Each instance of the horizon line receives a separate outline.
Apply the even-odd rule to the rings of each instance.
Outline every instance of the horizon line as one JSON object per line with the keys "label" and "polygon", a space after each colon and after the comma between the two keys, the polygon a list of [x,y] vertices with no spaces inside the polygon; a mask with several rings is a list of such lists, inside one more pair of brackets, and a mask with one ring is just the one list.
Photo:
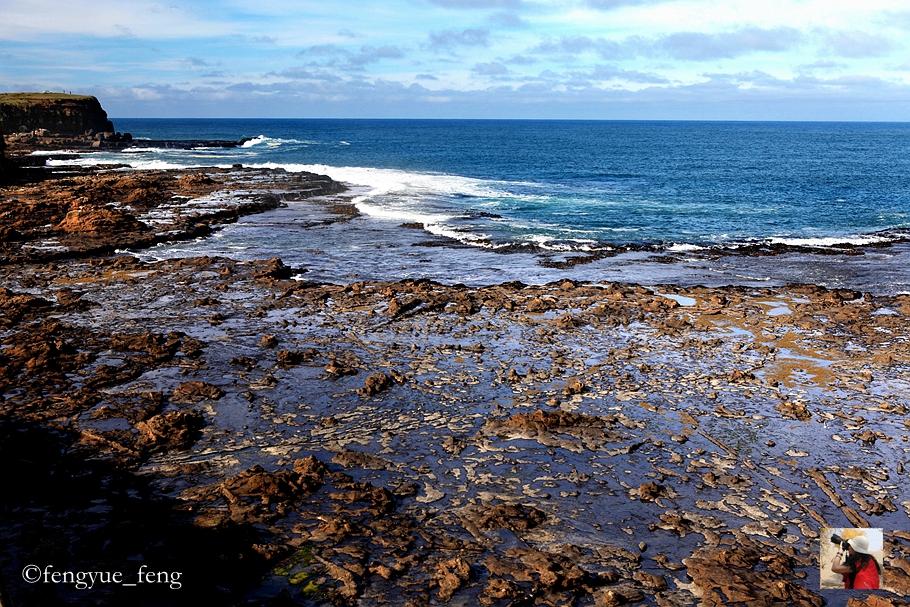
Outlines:
{"label": "horizon line", "polygon": [[688,122],[711,123],[793,123],[838,124],[844,123],[861,124],[910,124],[910,120],[874,120],[852,119],[827,120],[787,119],[722,119],[700,118],[504,118],[452,117],[264,117],[250,117],[236,116],[232,117],[154,116],[109,116],[109,120],[303,120],[347,120],[356,121],[379,120],[402,121],[490,121],[535,122]]}

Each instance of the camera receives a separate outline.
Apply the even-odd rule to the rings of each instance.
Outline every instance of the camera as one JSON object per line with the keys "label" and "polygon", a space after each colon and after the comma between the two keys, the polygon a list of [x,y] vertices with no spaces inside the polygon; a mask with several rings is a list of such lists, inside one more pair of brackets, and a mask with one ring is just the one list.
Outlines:
{"label": "camera", "polygon": [[830,541],[835,544],[840,546],[840,549],[845,551],[848,549],[849,545],[847,541],[837,534],[831,534]]}

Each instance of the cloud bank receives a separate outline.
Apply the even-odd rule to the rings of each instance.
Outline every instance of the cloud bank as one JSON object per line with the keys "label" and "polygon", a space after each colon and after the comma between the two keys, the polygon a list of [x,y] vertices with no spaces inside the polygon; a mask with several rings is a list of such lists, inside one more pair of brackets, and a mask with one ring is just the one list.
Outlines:
{"label": "cloud bank", "polygon": [[869,1],[773,0],[766,2],[687,0],[367,0],[352,5],[266,0],[255,3],[200,1],[185,5],[142,0],[127,4],[113,0],[57,2],[50,0],[5,0],[0,27],[0,80],[4,89],[66,89],[99,94],[115,116],[247,116],[615,118],[910,120],[910,72],[906,58],[910,14],[900,0]]}

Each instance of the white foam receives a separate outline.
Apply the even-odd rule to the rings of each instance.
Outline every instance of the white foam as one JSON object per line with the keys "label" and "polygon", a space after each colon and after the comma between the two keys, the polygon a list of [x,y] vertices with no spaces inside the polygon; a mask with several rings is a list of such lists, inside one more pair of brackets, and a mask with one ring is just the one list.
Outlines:
{"label": "white foam", "polygon": [[489,241],[489,235],[485,234],[478,234],[466,231],[454,229],[441,223],[426,223],[423,228],[428,232],[435,235],[452,239],[469,245],[487,248],[499,248],[509,245],[497,245]]}
{"label": "white foam", "polygon": [[[132,169],[150,169],[154,170],[167,169],[176,169],[185,168],[214,166],[209,163],[192,165],[186,164],[181,164],[159,160],[137,160],[125,157],[97,156],[90,154],[79,158],[67,159],[54,159],[46,161],[48,166],[82,166],[105,165],[125,165]],[[227,169],[231,165],[222,165]]]}
{"label": "white foam", "polygon": [[611,247],[603,246],[596,246],[598,241],[589,239],[569,238],[558,238],[546,235],[536,234],[532,234],[521,237],[527,242],[545,250],[560,252],[590,252],[611,250]]}
{"label": "white foam", "polygon": [[[184,168],[184,166],[176,163],[159,160],[145,160],[143,161],[133,162],[129,163],[132,168],[140,169],[153,170],[178,169]],[[113,161],[109,164],[118,164],[117,161]]]}
{"label": "white foam", "polygon": [[441,223],[455,218],[449,215],[424,213],[404,207],[382,206],[368,202],[370,195],[354,197],[351,202],[362,214],[370,216],[374,218],[379,219],[409,223],[422,223],[426,225]]}
{"label": "white foam", "polygon": [[440,173],[412,172],[394,169],[348,166],[334,166],[318,164],[300,164],[259,163],[247,165],[256,168],[281,168],[291,172],[310,172],[327,175],[335,180],[371,188],[370,195],[399,194],[422,195],[428,194],[468,196],[490,198],[516,198],[514,194],[498,189],[497,185],[507,185],[513,182],[500,182]]}
{"label": "white foam", "polygon": [[776,237],[769,240],[772,244],[780,244],[792,246],[821,247],[831,247],[839,245],[851,245],[858,246],[881,243],[892,242],[895,238],[879,235],[868,235],[864,236],[828,237],[806,238],[786,238]]}
{"label": "white foam", "polygon": [[129,147],[122,150],[123,153],[162,153],[168,151],[172,151],[165,148],[143,147]]}
{"label": "white foam", "polygon": [[299,140],[291,139],[274,138],[261,134],[244,142],[240,147],[244,148],[248,148],[263,144],[270,148],[278,147],[286,143],[315,143],[313,142],[302,142]]}
{"label": "white foam", "polygon": [[259,135],[244,142],[241,146],[243,148],[247,148],[266,143],[269,138],[264,135]]}
{"label": "white foam", "polygon": [[39,150],[33,151],[28,155],[33,156],[46,156],[60,154],[77,154],[81,152],[74,150],[67,150]]}
{"label": "white foam", "polygon": [[688,252],[702,250],[706,249],[706,247],[692,244],[684,243],[675,243],[667,248],[668,251],[675,252]]}
{"label": "white foam", "polygon": [[455,219],[466,219],[467,216],[425,212],[422,208],[425,197],[454,195],[489,198],[512,198],[511,194],[494,186],[505,183],[447,174],[412,172],[394,169],[306,164],[255,163],[247,165],[252,168],[262,168],[283,169],[290,172],[309,172],[327,175],[334,180],[365,188],[365,193],[352,199],[352,204],[363,214],[374,218],[400,222],[422,223],[426,231],[432,234],[454,239],[466,244],[488,248],[495,248],[508,245],[495,245],[489,242],[489,236],[453,228],[448,222]]}

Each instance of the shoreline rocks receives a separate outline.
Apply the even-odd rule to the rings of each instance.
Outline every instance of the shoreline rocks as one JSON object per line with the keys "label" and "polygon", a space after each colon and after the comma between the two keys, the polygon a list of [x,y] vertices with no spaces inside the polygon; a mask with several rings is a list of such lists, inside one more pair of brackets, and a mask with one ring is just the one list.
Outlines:
{"label": "shoreline rocks", "polygon": [[[820,527],[859,523],[896,528],[910,510],[910,497],[903,482],[905,438],[894,429],[906,406],[910,300],[801,286],[757,289],[661,286],[661,292],[695,301],[686,307],[639,285],[562,282],[546,285],[511,283],[474,287],[423,280],[316,283],[278,259],[244,261],[213,256],[146,262],[110,250],[206,233],[243,213],[272,209],[284,200],[272,190],[336,191],[341,186],[326,177],[235,169],[46,175],[44,182],[0,188],[0,216],[9,228],[0,241],[0,450],[12,479],[20,466],[46,481],[0,494],[0,538],[9,549],[0,564],[4,579],[15,579],[24,564],[62,549],[35,540],[60,536],[79,563],[157,550],[156,567],[186,566],[187,605],[207,596],[225,604],[428,604],[676,605],[750,603],[819,605],[814,563]],[[25,603],[85,602],[86,594],[37,596],[41,588],[16,585],[13,600]],[[235,208],[207,202],[241,189]],[[889,578],[902,589],[908,578],[895,560]],[[768,301],[785,301],[791,314],[767,314]],[[890,538],[902,563],[906,538]]]}

